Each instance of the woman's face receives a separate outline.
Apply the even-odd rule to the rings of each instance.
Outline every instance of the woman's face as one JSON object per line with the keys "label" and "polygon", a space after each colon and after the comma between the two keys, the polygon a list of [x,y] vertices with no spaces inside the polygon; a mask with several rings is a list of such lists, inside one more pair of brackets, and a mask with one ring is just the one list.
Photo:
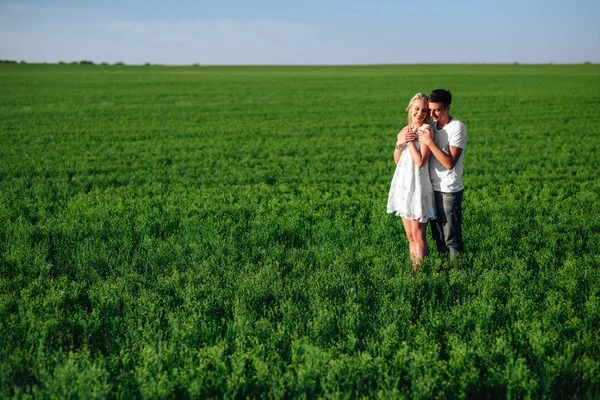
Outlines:
{"label": "woman's face", "polygon": [[410,110],[413,122],[416,123],[422,124],[426,118],[429,112],[428,107],[428,103],[424,100],[418,99],[414,101]]}

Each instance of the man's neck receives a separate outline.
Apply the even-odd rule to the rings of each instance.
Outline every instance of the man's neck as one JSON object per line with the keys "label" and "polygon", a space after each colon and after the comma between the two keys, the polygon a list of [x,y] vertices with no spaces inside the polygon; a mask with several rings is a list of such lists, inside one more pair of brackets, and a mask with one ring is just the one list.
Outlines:
{"label": "man's neck", "polygon": [[440,120],[437,122],[436,127],[438,129],[443,129],[452,119],[451,115],[450,117],[449,115],[448,118],[444,120],[445,121]]}

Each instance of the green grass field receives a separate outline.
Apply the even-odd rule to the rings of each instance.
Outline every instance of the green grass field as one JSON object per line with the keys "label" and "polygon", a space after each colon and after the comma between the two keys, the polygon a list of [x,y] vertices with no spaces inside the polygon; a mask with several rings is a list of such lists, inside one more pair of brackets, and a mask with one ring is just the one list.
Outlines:
{"label": "green grass field", "polygon": [[[600,179],[597,174],[600,150],[600,65],[460,65],[307,67],[157,67],[0,64],[0,397],[60,398],[315,398],[523,398],[556,397],[599,398],[600,392]],[[407,243],[400,220],[386,213],[387,195],[394,168],[392,156],[396,133],[406,124],[405,106],[414,92],[448,87],[455,96],[451,114],[466,123],[470,136],[465,154],[464,230],[466,255],[452,264],[431,255],[417,277],[412,277]]]}

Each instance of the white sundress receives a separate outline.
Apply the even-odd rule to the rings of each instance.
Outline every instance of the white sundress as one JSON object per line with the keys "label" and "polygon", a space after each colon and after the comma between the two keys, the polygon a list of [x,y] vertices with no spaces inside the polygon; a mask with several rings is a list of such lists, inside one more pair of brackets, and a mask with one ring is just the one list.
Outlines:
{"label": "white sundress", "polygon": [[[403,145],[402,152],[394,173],[389,194],[387,208],[387,212],[396,214],[410,220],[418,220],[423,223],[436,218],[435,206],[432,186],[429,175],[429,159],[421,168],[417,168],[406,145]],[[416,139],[413,143],[419,151],[421,146]]]}

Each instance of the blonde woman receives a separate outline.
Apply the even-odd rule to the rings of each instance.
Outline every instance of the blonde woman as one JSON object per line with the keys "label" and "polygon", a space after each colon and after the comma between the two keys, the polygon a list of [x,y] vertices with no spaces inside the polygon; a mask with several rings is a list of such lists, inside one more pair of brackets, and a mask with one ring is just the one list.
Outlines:
{"label": "blonde woman", "polygon": [[418,133],[431,133],[429,121],[428,97],[422,93],[418,93],[412,97],[406,110],[408,114],[408,126],[404,128],[398,133],[394,155],[394,161],[397,165],[392,179],[387,206],[387,211],[401,217],[409,243],[409,249],[412,262],[413,273],[416,274],[424,257],[430,253],[426,240],[426,232],[428,221],[436,218],[433,190],[430,179],[428,163],[431,151],[428,146],[421,146],[418,140]]}

